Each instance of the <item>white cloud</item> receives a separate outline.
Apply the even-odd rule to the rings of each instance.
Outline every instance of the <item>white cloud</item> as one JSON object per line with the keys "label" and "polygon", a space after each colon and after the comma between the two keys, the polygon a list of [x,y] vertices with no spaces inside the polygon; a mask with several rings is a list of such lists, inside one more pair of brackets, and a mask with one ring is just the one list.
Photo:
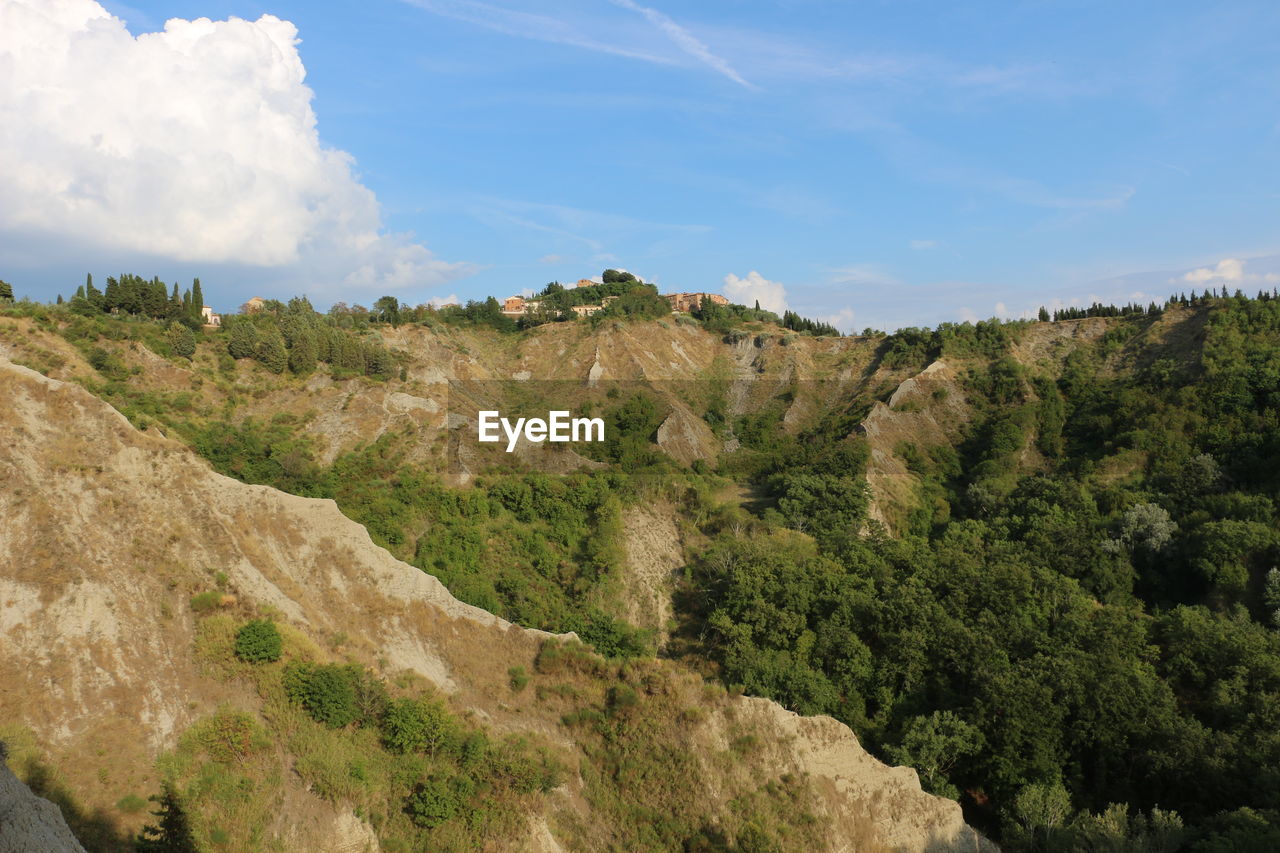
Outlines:
{"label": "white cloud", "polygon": [[1246,271],[1247,260],[1228,258],[1219,261],[1215,267],[1198,268],[1186,273],[1179,279],[1169,279],[1173,283],[1180,281],[1192,284],[1234,284],[1238,286],[1248,283],[1258,283],[1275,284],[1280,283],[1280,273],[1251,273]]}
{"label": "white cloud", "polygon": [[634,49],[625,42],[616,39],[593,37],[568,20],[564,14],[545,15],[506,8],[473,0],[403,0],[408,4],[431,13],[472,24],[511,36],[570,46],[592,51],[667,65],[673,64],[672,60],[659,55]]}
{"label": "white cloud", "polygon": [[769,280],[753,269],[743,279],[731,273],[725,276],[723,292],[732,302],[749,306],[759,301],[761,308],[778,313],[785,311],[788,307],[784,284]]}
{"label": "white cloud", "polygon": [[912,240],[909,245],[912,250],[929,250],[937,247],[937,242],[932,240]]}
{"label": "white cloud", "polygon": [[818,319],[831,325],[843,332],[849,333],[855,331],[855,313],[853,309],[846,307],[833,314],[819,315]]}
{"label": "white cloud", "polygon": [[756,88],[746,80],[723,58],[715,54],[701,41],[686,29],[658,10],[640,5],[631,0],[611,0],[618,6],[639,13],[654,26],[666,35],[678,47],[687,54],[740,85],[749,88]]}
{"label": "white cloud", "polygon": [[1244,279],[1244,262],[1237,259],[1228,258],[1222,260],[1213,268],[1199,268],[1186,273],[1181,279],[1187,283],[1203,284],[1211,281],[1232,282],[1238,282]]}
{"label": "white cloud", "polygon": [[426,303],[438,309],[447,305],[457,305],[461,304],[457,294],[449,294],[448,296],[442,297],[433,297]]}
{"label": "white cloud", "polygon": [[539,263],[546,264],[558,264],[563,262],[567,259],[562,255],[553,253],[542,256],[539,260]]}
{"label": "white cloud", "polygon": [[0,230],[55,239],[68,247],[132,252],[181,261],[237,264],[280,269],[282,279],[323,279],[349,288],[392,290],[439,283],[471,271],[467,265],[443,262],[409,236],[385,232],[376,196],[355,178],[350,154],[321,145],[293,24],[266,14],[256,21],[168,20],[163,31],[132,37],[122,22],[92,0],[0,0],[0,127]]}

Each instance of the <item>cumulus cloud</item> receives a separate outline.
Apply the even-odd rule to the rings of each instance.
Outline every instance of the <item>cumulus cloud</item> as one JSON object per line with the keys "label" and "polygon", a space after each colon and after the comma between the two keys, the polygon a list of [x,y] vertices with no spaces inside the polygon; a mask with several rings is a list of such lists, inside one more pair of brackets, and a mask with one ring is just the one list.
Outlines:
{"label": "cumulus cloud", "polygon": [[843,332],[849,333],[855,331],[855,313],[853,309],[846,307],[833,314],[821,315],[818,319],[831,325]]}
{"label": "cumulus cloud", "polygon": [[753,269],[743,279],[731,273],[724,277],[724,294],[731,302],[751,306],[758,300],[761,308],[781,314],[788,307],[785,288],[781,283],[769,280]]}
{"label": "cumulus cloud", "polygon": [[1193,270],[1183,275],[1183,280],[1189,283],[1205,283],[1212,281],[1236,282],[1242,280],[1244,275],[1244,261],[1229,258],[1221,260],[1214,268],[1205,267]]}
{"label": "cumulus cloud", "polygon": [[1273,273],[1259,274],[1246,272],[1246,260],[1227,258],[1220,261],[1213,267],[1203,267],[1192,270],[1181,277],[1181,281],[1192,284],[1220,283],[1225,284],[1240,284],[1252,282],[1280,283],[1280,274]]}
{"label": "cumulus cloud", "polygon": [[466,265],[443,262],[409,236],[386,233],[376,196],[356,179],[350,154],[321,145],[294,25],[267,14],[255,21],[168,20],[163,31],[133,37],[122,22],[92,0],[0,0],[0,217],[0,230],[47,238],[52,235],[69,246],[140,253],[182,261],[238,264],[282,269],[284,279],[318,274],[352,288],[391,290],[438,283],[470,271]]}

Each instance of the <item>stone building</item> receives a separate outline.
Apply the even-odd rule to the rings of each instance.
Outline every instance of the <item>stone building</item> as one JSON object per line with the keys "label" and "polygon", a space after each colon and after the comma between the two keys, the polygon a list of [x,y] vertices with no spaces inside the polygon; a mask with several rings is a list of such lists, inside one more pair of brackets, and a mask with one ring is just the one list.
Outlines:
{"label": "stone building", "polygon": [[673,311],[685,313],[700,309],[705,300],[717,305],[729,305],[729,300],[720,294],[697,292],[695,293],[683,293],[663,294],[663,298],[667,300]]}

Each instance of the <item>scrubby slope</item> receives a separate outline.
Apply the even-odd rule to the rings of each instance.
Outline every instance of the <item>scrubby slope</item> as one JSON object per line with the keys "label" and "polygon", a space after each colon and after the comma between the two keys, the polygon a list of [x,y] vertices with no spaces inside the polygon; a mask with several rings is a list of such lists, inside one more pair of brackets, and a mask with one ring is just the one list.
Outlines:
{"label": "scrubby slope", "polygon": [[[800,720],[772,703],[709,693],[692,677],[660,662],[620,671],[602,663],[588,665],[572,689],[555,688],[554,674],[534,663],[549,635],[520,628],[453,599],[434,578],[389,556],[329,501],[309,500],[219,477],[182,445],[158,435],[136,431],[124,418],[77,386],[58,382],[0,358],[0,518],[0,635],[7,653],[0,658],[0,713],[25,745],[15,767],[52,773],[85,807],[115,822],[121,835],[142,820],[112,810],[124,794],[155,794],[167,766],[154,763],[195,723],[222,709],[243,709],[275,732],[273,713],[249,679],[219,666],[209,652],[218,625],[268,612],[287,628],[288,648],[325,658],[353,659],[392,679],[405,670],[439,688],[454,709],[494,732],[526,732],[577,769],[538,807],[540,831],[523,842],[530,849],[583,848],[624,839],[628,828],[600,810],[626,790],[592,772],[596,735],[560,721],[575,708],[613,710],[618,731],[642,745],[646,725],[675,727],[691,748],[692,775],[672,780],[655,802],[699,809],[710,824],[737,831],[728,803],[777,782],[803,798],[818,823],[794,824],[798,814],[778,813],[776,831],[809,834],[825,849],[977,849],[981,841],[964,825],[957,804],[922,793],[911,770],[887,768],[864,753],[849,730],[829,719]],[[297,772],[288,740],[255,759],[278,767],[271,821],[256,838],[264,850],[277,838],[291,849],[350,850],[372,843],[368,825],[352,816],[360,801],[314,789]],[[610,683],[650,684],[633,711],[618,711]],[[219,592],[215,617],[193,615],[190,598],[201,592]],[[510,667],[533,669],[538,690],[512,693]],[[712,746],[730,750],[758,743],[765,754],[726,760]]]}

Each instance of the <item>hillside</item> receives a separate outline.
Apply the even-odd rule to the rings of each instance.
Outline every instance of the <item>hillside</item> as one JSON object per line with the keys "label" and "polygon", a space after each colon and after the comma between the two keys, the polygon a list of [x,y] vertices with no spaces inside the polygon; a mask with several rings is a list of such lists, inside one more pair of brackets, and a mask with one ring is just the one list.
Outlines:
{"label": "hillside", "polygon": [[[65,797],[64,809],[92,849],[111,849],[142,820],[116,807],[123,796],[155,794],[163,777],[178,785],[197,837],[241,849],[389,850],[404,842],[405,820],[394,817],[394,795],[406,783],[380,778],[374,756],[363,780],[333,778],[332,758],[378,747],[359,730],[329,735],[282,700],[272,676],[228,655],[229,631],[257,614],[281,624],[288,658],[359,662],[398,691],[420,685],[446,698],[448,708],[491,740],[518,734],[565,768],[559,783],[507,803],[514,814],[483,829],[437,834],[437,842],[451,847],[473,837],[506,849],[591,849],[645,839],[633,796],[668,814],[677,833],[683,819],[694,832],[756,833],[830,849],[979,849],[956,805],[921,792],[912,770],[887,768],[866,754],[848,730],[829,718],[801,719],[764,700],[729,698],[668,664],[642,662],[617,668],[588,655],[558,666],[547,663],[548,634],[522,629],[452,598],[433,577],[393,559],[329,502],[305,499],[223,478],[173,440],[135,430],[126,420],[78,387],[51,380],[3,359],[0,363],[2,473],[0,555],[5,655],[0,667],[11,766]],[[589,715],[623,690],[635,705],[602,717],[628,749],[681,749],[680,773],[646,791],[663,777],[595,776],[592,762],[610,759],[590,724],[565,725],[566,714]],[[236,721],[255,732],[246,743],[214,735]],[[516,691],[509,670],[528,671],[531,685]],[[251,802],[230,792],[251,790]]]}
{"label": "hillside", "polygon": [[[154,323],[30,307],[0,317],[0,354],[116,407],[118,430],[201,473],[147,480],[141,465],[93,480],[74,460],[103,457],[102,448],[46,430],[39,463],[24,462],[28,487],[74,507],[120,484],[109,505],[176,519],[169,546],[154,523],[139,536],[117,512],[103,540],[88,509],[23,529],[66,529],[56,567],[104,548],[103,567],[164,564],[168,586],[124,590],[168,604],[186,634],[165,642],[197,652],[173,667],[200,711],[170,707],[169,740],[135,750],[139,763],[167,750],[140,793],[173,779],[208,833],[227,806],[198,795],[199,732],[228,724],[218,707],[246,709],[284,758],[253,771],[281,803],[298,797],[374,828],[385,848],[424,831],[435,844],[510,846],[529,815],[565,848],[735,849],[914,844],[934,832],[972,844],[955,808],[1009,850],[1133,849],[1214,851],[1280,840],[1280,750],[1271,709],[1280,693],[1280,525],[1276,377],[1280,356],[1280,300],[1209,295],[1146,310],[1105,309],[1077,319],[904,329],[891,336],[817,337],[749,319],[727,325],[684,318],[558,323],[511,332],[438,321],[350,326],[295,304],[202,333],[186,358]],[[264,615],[284,625],[286,660],[359,663],[390,701],[442,702],[492,743],[513,732],[527,739],[503,748],[540,767],[545,784],[512,782],[508,762],[469,764],[460,744],[431,773],[378,744],[382,704],[324,741],[311,736],[282,664],[249,668],[228,651],[237,626]],[[565,448],[520,441],[514,453],[473,441],[480,408],[529,415],[560,407],[602,417],[609,440]],[[286,346],[232,358],[239,323],[267,342],[311,327],[329,353],[298,365]],[[450,633],[401,615],[408,577],[450,613]],[[387,804],[425,795],[450,801],[451,818],[425,829]],[[321,742],[366,777],[354,782],[315,756]],[[916,779],[947,806],[896,805]],[[375,375],[337,363],[352,348],[368,353]],[[860,775],[880,765],[856,746],[918,775]],[[461,801],[479,789],[497,791],[495,811]],[[145,818],[115,816],[107,794],[92,802],[131,829]],[[472,650],[493,645],[476,623],[504,638],[477,664]],[[14,742],[59,742],[36,725]],[[570,633],[602,657],[551,640]],[[59,617],[76,626],[80,606],[62,602]],[[83,790],[111,788],[86,768]]]}

